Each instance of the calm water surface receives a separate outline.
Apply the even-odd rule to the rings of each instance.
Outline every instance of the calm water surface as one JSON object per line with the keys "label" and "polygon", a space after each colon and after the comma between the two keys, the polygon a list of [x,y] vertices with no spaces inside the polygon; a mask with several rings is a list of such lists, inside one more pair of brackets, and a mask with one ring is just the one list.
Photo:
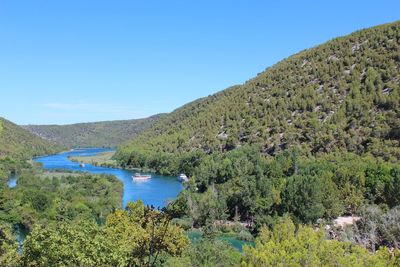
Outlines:
{"label": "calm water surface", "polygon": [[74,171],[81,171],[96,174],[108,174],[115,175],[124,185],[124,190],[122,202],[123,208],[130,201],[142,200],[147,205],[152,205],[156,207],[162,207],[166,206],[167,202],[175,198],[183,188],[182,184],[174,177],[170,177],[152,174],[152,178],[148,180],[136,181],[132,180],[133,171],[110,168],[99,167],[86,163],[84,167],[80,167],[80,164],[69,160],[67,156],[92,156],[105,151],[112,151],[111,149],[95,148],[89,149],[78,149],[54,155],[39,157],[33,160],[43,164],[43,168],[48,170],[55,169],[64,169]]}
{"label": "calm water surface", "polygon": [[14,174],[10,176],[7,182],[8,187],[10,188],[14,188],[17,184],[17,178],[15,174]]}

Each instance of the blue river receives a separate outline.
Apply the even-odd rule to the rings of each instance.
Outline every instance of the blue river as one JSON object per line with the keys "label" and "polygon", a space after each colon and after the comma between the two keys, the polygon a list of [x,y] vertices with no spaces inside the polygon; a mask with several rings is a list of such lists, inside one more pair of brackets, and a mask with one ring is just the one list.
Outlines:
{"label": "blue river", "polygon": [[70,161],[67,157],[72,156],[92,156],[102,152],[111,151],[111,149],[97,148],[92,148],[88,149],[78,149],[58,154],[34,158],[35,161],[43,164],[43,168],[48,170],[63,169],[73,171],[78,171],[87,172],[95,174],[108,174],[116,176],[124,185],[124,189],[122,201],[122,206],[125,207],[128,202],[131,201],[142,200],[147,205],[152,205],[155,207],[165,207],[169,201],[175,198],[183,188],[182,184],[178,181],[176,177],[170,177],[153,174],[151,179],[138,181],[133,181],[132,175],[134,175],[134,171],[111,168],[100,167],[89,164],[85,164],[82,168],[79,163]]}

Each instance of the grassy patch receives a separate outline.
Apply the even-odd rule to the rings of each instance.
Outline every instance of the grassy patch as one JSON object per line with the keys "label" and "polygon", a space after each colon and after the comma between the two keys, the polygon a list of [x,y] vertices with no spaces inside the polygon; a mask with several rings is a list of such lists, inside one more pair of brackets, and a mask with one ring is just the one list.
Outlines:
{"label": "grassy patch", "polygon": [[87,164],[91,164],[96,166],[109,167],[116,167],[118,166],[116,160],[112,159],[115,153],[114,151],[108,151],[110,152],[106,152],[100,153],[94,156],[79,156],[69,157],[70,160],[75,162],[79,162]]}

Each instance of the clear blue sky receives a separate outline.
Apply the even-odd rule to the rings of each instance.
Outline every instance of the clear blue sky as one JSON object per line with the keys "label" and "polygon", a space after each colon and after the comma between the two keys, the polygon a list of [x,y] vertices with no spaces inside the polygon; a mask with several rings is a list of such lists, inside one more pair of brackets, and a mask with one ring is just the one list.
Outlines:
{"label": "clear blue sky", "polygon": [[169,112],[190,101],[214,93],[234,84],[242,83],[276,62],[294,53],[356,30],[400,19],[400,1],[322,1],[237,1],[233,0],[191,1],[140,1],[60,0],[54,1],[34,0],[28,1],[2,0],[0,4],[0,115],[19,124],[63,124],[76,122],[139,118],[162,112]]}

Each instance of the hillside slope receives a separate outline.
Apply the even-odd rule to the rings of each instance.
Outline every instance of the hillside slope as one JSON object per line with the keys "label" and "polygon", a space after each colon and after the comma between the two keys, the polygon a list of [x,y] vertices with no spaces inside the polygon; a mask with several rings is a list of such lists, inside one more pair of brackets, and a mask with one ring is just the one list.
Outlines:
{"label": "hillside slope", "polygon": [[35,134],[45,139],[70,148],[79,147],[114,147],[132,138],[136,135],[152,126],[163,115],[156,115],[148,118],[132,120],[108,121],[89,123],[82,123],[67,125],[27,125],[22,127]]}
{"label": "hillside slope", "polygon": [[286,59],[267,69],[242,85],[235,86],[208,97],[190,103],[176,110],[162,119],[148,130],[139,135],[126,145],[121,146],[117,154],[123,165],[143,165],[163,154],[174,155],[196,150],[208,153],[229,151],[244,144],[259,144],[263,153],[273,155],[294,145],[300,148],[304,155],[315,155],[337,151],[348,151],[360,154],[369,153],[394,161],[400,158],[399,140],[400,136],[400,99],[399,95],[400,71],[400,21],[355,32],[347,36],[335,39],[314,48],[303,51]]}
{"label": "hillside slope", "polygon": [[35,156],[46,154],[55,153],[61,150],[62,148],[35,135],[29,132],[17,125],[5,119],[0,117],[0,159],[6,157],[29,158]]}

